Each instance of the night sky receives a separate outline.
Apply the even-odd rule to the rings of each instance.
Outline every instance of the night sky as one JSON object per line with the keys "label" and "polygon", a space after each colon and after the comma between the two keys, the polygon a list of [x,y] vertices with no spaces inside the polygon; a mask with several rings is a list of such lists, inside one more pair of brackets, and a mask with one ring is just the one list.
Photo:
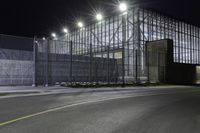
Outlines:
{"label": "night sky", "polygon": [[[108,16],[112,14],[117,12],[117,7],[118,0],[1,0],[0,5],[0,34],[4,34],[22,36],[32,37],[36,34],[39,38],[44,36],[47,37],[53,31],[60,33],[63,26],[67,26],[69,29],[73,27],[76,21],[81,18],[85,23],[92,19],[94,14],[95,10],[102,10],[104,14]],[[153,9],[186,21],[196,25],[200,27],[200,2],[197,0],[130,0],[129,2],[132,7],[138,5]]]}

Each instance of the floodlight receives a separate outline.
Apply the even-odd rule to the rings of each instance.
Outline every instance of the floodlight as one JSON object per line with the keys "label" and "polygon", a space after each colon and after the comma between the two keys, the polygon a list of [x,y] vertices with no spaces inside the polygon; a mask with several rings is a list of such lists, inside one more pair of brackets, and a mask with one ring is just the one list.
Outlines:
{"label": "floodlight", "polygon": [[127,8],[128,8],[126,3],[124,2],[122,3],[120,3],[119,8],[121,12],[123,12],[127,10]]}
{"label": "floodlight", "polygon": [[99,21],[101,21],[103,18],[102,14],[98,13],[96,16],[96,19]]}
{"label": "floodlight", "polygon": [[82,22],[78,22],[78,27],[82,28],[83,27],[83,23]]}
{"label": "floodlight", "polygon": [[55,38],[58,36],[54,33],[52,33],[51,36]]}
{"label": "floodlight", "polygon": [[65,28],[63,28],[63,32],[66,33],[68,33],[68,30]]}

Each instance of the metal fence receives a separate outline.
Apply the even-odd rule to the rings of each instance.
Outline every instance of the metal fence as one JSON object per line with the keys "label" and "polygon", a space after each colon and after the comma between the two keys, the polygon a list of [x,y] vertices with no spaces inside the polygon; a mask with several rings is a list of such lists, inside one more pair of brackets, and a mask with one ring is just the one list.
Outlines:
{"label": "metal fence", "polygon": [[[150,73],[151,74],[155,72],[150,72],[150,67],[147,63],[151,55],[151,53],[148,54],[145,48],[146,42],[167,39],[173,40],[173,55],[172,62],[195,65],[200,64],[200,28],[159,13],[135,7],[135,8],[129,10],[125,13],[106,18],[100,22],[95,23],[73,31],[55,40],[46,39],[46,40],[17,37],[0,36],[0,48],[4,49],[15,50],[19,53],[24,54],[22,57],[26,56],[31,58],[26,59],[30,64],[25,67],[21,67],[20,73],[16,73],[11,71],[18,71],[21,65],[16,64],[14,67],[10,64],[1,65],[2,73],[1,72],[2,78],[1,82],[8,84],[14,84],[13,79],[14,75],[23,74],[14,80],[17,83],[23,84],[26,80],[31,81],[30,78],[32,74],[32,82],[34,85],[39,84],[43,84],[45,85],[61,83],[72,84],[120,84],[144,82],[148,82]],[[14,53],[13,51],[5,52],[1,49],[0,53],[5,53],[0,55],[1,61],[5,62],[9,60],[16,61],[14,58],[18,57],[18,61],[25,60],[17,55],[13,55],[13,59],[9,59],[7,55]],[[151,57],[157,61],[154,67],[164,67],[158,65],[161,60],[156,60],[161,57],[162,53],[152,53],[154,56]],[[25,55],[27,46],[31,46],[32,48],[29,52],[29,56]],[[6,75],[8,80],[4,82]],[[18,78],[22,82],[17,82]],[[28,44],[23,46],[19,44]],[[37,42],[33,46],[33,42]],[[6,61],[3,61],[4,57]],[[17,67],[16,70],[13,68]],[[26,74],[27,71],[28,77]]]}
{"label": "metal fence", "polygon": [[[136,50],[128,51],[132,53],[134,58],[130,58],[133,60],[127,60],[127,49],[122,47],[123,48],[106,47],[100,48],[104,51],[97,51],[93,44],[88,44],[71,41],[51,40],[43,40],[37,39],[37,43],[35,43],[35,69],[35,84],[42,84],[46,85],[57,84],[62,84],[72,85],[79,84],[83,85],[110,84],[122,84],[145,83],[149,81],[148,77],[149,71],[148,72],[150,66],[157,67],[166,67],[161,64],[160,57],[165,56],[166,53],[153,53],[141,54]],[[156,59],[154,64],[148,64],[148,60],[156,58]],[[77,45],[83,46],[78,50]]]}
{"label": "metal fence", "polygon": [[33,52],[31,51],[32,49],[33,39],[29,38],[21,37],[10,36],[4,35],[0,35],[0,85],[32,85],[33,69]]}
{"label": "metal fence", "polygon": [[45,40],[38,40],[35,46],[35,51],[36,73],[36,81],[37,83],[46,85],[51,84],[61,83],[74,84],[115,84],[122,83],[122,77],[123,73],[122,64],[122,55],[120,50],[115,50],[108,47],[104,48],[106,52],[94,52],[94,47],[90,44],[80,44],[87,46],[81,49],[77,49],[77,47],[74,47],[77,42],[69,41],[70,42],[65,41]]}
{"label": "metal fence", "polygon": [[[140,53],[137,49],[129,51],[124,47],[102,46],[102,51],[98,51],[93,44],[81,43],[72,41],[50,40],[49,39],[45,40],[11,36],[0,35],[0,46],[3,48],[0,48],[0,85],[45,85],[45,86],[58,84],[75,85],[79,84],[84,85],[94,85],[101,84],[99,85],[118,84],[120,85],[137,83],[144,82],[148,82],[149,67],[147,61],[145,60],[152,56]],[[132,54],[133,58],[126,59],[127,53]],[[151,53],[154,54],[154,58],[158,58],[159,53]],[[77,45],[84,46],[78,49]],[[159,66],[156,62],[153,67]],[[18,48],[13,48],[14,45]],[[157,62],[160,60],[155,60]]]}

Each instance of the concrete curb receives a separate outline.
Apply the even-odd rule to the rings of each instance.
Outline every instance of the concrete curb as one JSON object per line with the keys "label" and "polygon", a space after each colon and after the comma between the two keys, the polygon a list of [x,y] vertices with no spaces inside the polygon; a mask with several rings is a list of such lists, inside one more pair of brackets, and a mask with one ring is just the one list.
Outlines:
{"label": "concrete curb", "polygon": [[174,88],[183,90],[191,87],[194,88],[198,88],[200,87],[192,86],[174,86],[170,85],[172,86],[157,86],[139,87],[127,87],[123,88],[119,87],[111,88],[112,87],[102,88],[75,88],[57,87],[38,87],[34,89],[31,87],[31,89],[33,90],[26,90],[30,87],[7,87],[5,88],[10,89],[6,91],[4,87],[4,91],[1,86],[0,89],[0,93],[6,93],[9,95],[5,96],[1,96],[0,99],[11,98],[21,97],[38,96],[48,95],[59,94],[74,94],[93,93],[102,93],[107,92],[105,93],[114,92],[120,92],[118,91],[124,92],[128,92],[130,91],[136,93],[146,92],[154,90],[160,90],[164,91],[165,89],[169,90],[170,89],[174,89]]}

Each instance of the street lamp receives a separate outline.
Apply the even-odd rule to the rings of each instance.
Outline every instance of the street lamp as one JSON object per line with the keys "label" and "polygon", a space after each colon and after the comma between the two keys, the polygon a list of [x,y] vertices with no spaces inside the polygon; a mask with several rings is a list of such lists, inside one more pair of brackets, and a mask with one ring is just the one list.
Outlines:
{"label": "street lamp", "polygon": [[53,38],[53,40],[57,40],[57,36],[56,33],[52,33],[51,35]]}
{"label": "street lamp", "polygon": [[65,34],[69,32],[68,31],[67,28],[63,28],[63,31]]}
{"label": "street lamp", "polygon": [[54,38],[56,38],[58,36],[54,33],[53,33],[50,35]]}
{"label": "street lamp", "polygon": [[99,21],[101,21],[103,18],[102,14],[98,13],[96,16],[96,19]]}
{"label": "street lamp", "polygon": [[78,22],[78,27],[81,28],[83,27],[83,23],[82,22]]}
{"label": "street lamp", "polygon": [[119,4],[119,9],[122,13],[123,12],[127,11],[128,7],[126,3],[124,2],[123,2]]}

